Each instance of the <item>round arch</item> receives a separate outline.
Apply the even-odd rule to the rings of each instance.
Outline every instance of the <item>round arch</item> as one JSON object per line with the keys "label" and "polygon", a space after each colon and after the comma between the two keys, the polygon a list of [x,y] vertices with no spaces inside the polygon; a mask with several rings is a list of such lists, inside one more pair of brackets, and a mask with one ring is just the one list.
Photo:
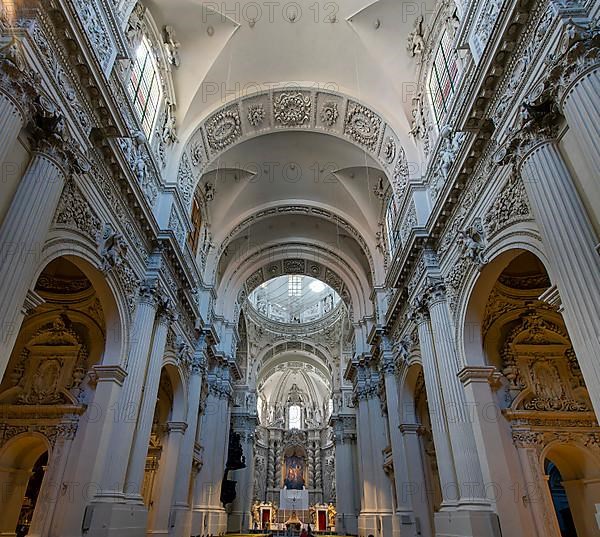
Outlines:
{"label": "round arch", "polygon": [[373,305],[370,299],[369,282],[366,276],[361,274],[361,268],[351,259],[315,245],[289,243],[283,246],[278,244],[268,244],[250,254],[234,266],[229,266],[225,272],[217,292],[218,299],[214,310],[227,319],[236,321],[243,302],[248,294],[263,282],[275,277],[288,274],[304,274],[319,279],[334,289],[348,306],[354,317],[360,319],[373,314]]}
{"label": "round arch", "polygon": [[75,265],[88,278],[95,290],[101,305],[105,320],[106,332],[103,365],[120,365],[126,356],[128,336],[128,328],[131,315],[127,295],[115,274],[111,271],[105,273],[100,270],[102,260],[95,245],[73,233],[62,230],[58,232],[53,232],[50,238],[45,245],[33,281],[37,281],[40,275],[49,263],[58,258],[63,257]]}
{"label": "round arch", "polygon": [[186,422],[188,403],[186,390],[185,388],[186,384],[185,377],[178,362],[174,356],[166,355],[163,361],[162,370],[168,376],[173,393],[173,406],[171,414],[171,421],[178,422]]}
{"label": "round arch", "polygon": [[280,83],[267,90],[229,99],[227,103],[208,112],[191,132],[184,134],[185,143],[181,144],[178,162],[177,183],[185,203],[190,208],[193,194],[202,175],[219,156],[236,145],[249,139],[277,132],[288,131],[316,132],[345,140],[372,157],[380,164],[394,190],[396,183],[408,178],[408,163],[405,150],[398,135],[381,114],[355,97],[340,92],[324,90],[316,91],[318,84]]}
{"label": "round arch", "polygon": [[511,262],[524,252],[528,252],[536,256],[548,271],[548,265],[541,241],[537,236],[521,235],[517,238],[510,236],[490,246],[487,251],[489,262],[480,270],[473,264],[463,281],[464,283],[458,291],[459,301],[456,308],[456,328],[457,346],[460,360],[463,365],[485,365],[483,354],[483,342],[480,328],[483,320],[488,299],[493,288],[501,274]]}

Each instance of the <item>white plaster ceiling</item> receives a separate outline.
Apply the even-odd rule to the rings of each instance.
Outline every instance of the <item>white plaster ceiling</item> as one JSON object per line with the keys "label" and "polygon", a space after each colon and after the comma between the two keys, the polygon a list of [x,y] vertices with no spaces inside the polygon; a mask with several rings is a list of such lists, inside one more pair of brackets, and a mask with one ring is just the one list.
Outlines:
{"label": "white plaster ceiling", "polygon": [[375,194],[375,189],[386,176],[371,157],[348,142],[327,135],[307,132],[283,132],[254,138],[233,147],[214,163],[201,182],[212,183],[215,188],[215,197],[208,205],[208,215],[212,224],[214,242],[221,243],[234,223],[254,213],[261,207],[296,204],[317,205],[329,208],[346,219],[351,219],[366,237],[375,235],[382,202]]}
{"label": "white plaster ceiling", "polygon": [[[408,132],[410,112],[409,84],[414,80],[415,62],[406,51],[406,39],[419,12],[426,18],[432,12],[435,0],[427,0],[417,3],[407,3],[396,0],[346,0],[336,3],[325,0],[307,3],[274,2],[271,10],[266,3],[252,0],[144,0],[158,26],[172,25],[180,42],[181,67],[174,72],[180,132],[188,135],[208,112],[241,93],[267,89],[274,82],[310,82],[317,85],[349,94],[368,103],[382,112],[398,132]],[[293,4],[301,6],[302,10],[292,24]],[[258,17],[257,4],[263,11]],[[334,14],[336,23],[329,22]]]}

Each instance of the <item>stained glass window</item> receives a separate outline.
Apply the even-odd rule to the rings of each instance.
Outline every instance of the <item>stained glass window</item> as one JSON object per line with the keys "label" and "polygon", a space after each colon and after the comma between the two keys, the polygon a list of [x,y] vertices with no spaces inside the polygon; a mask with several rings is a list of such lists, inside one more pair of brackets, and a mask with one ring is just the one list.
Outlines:
{"label": "stained glass window", "polygon": [[152,132],[162,97],[162,93],[157,63],[149,39],[144,36],[137,50],[128,88],[135,109],[141,122],[144,131],[149,138]]}
{"label": "stained glass window", "polygon": [[459,68],[457,55],[452,46],[452,42],[447,32],[444,32],[434,58],[432,70],[429,81],[429,90],[436,120],[439,126],[448,109],[450,101],[454,92],[459,73]]}

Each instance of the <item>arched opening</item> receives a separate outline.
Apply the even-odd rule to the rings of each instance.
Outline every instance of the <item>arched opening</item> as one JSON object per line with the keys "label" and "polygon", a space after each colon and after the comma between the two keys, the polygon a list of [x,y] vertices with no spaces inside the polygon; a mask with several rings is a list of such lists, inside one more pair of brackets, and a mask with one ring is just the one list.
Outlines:
{"label": "arched opening", "polygon": [[577,537],[577,533],[575,527],[572,514],[565,489],[563,485],[563,479],[557,466],[551,460],[546,459],[544,466],[545,473],[548,477],[548,485],[558,524],[560,529],[561,537]]}
{"label": "arched opening", "polygon": [[[598,432],[598,426],[583,377],[557,302],[552,294],[550,278],[543,263],[533,252],[521,250],[513,250],[501,254],[484,269],[474,287],[466,314],[464,342],[468,366],[480,372],[482,366],[488,375],[487,392],[466,384],[473,402],[483,408],[478,424],[483,460],[487,459],[490,478],[502,487],[518,484],[523,490],[530,487],[522,502],[506,501],[502,494],[496,494],[502,530],[510,533],[526,530],[532,535],[560,537],[566,535],[587,535],[597,531],[594,520],[595,506],[595,486],[581,479],[594,480],[596,472],[590,462],[596,457],[579,448]],[[532,501],[537,494],[543,501]]]}
{"label": "arched opening", "polygon": [[38,499],[41,493],[49,457],[48,444],[40,435],[25,434],[14,438],[6,444],[0,453],[0,481],[2,485],[2,508],[0,512],[0,533],[6,535],[15,535],[19,537],[29,535],[35,518],[39,518]]}
{"label": "arched opening", "polygon": [[560,537],[578,537],[592,535],[597,531],[597,523],[595,517],[595,505],[600,502],[600,487],[599,480],[600,474],[599,457],[589,449],[575,442],[557,442],[550,445],[543,454],[544,459],[542,462],[547,485],[546,497],[549,510],[554,514],[553,521]]}
{"label": "arched opening", "polygon": [[404,439],[407,452],[413,453],[415,461],[408,469],[410,476],[408,488],[423,534],[427,534],[433,527],[434,513],[439,510],[442,502],[442,496],[439,472],[433,436],[430,411],[425,384],[422,365],[416,361],[409,368],[404,382],[403,397],[403,405]]}
{"label": "arched opening", "polygon": [[[57,484],[73,482],[96,482],[99,465],[88,463],[101,459],[102,447],[91,432],[106,416],[95,402],[97,391],[96,366],[106,365],[105,356],[113,360],[120,358],[122,326],[116,303],[103,276],[80,257],[55,257],[41,272],[30,294],[31,307],[23,321],[4,376],[0,384],[0,424],[4,432],[0,437],[0,451],[26,430],[30,436],[18,445],[28,463],[17,467],[19,471],[33,473],[30,480],[31,488],[19,494],[21,500],[28,498],[20,518],[21,532],[38,535],[54,531],[60,533],[72,525],[79,528],[87,496],[83,494],[70,496],[57,490]],[[13,526],[6,531],[15,532],[22,505],[16,510],[3,510],[2,516]],[[11,477],[4,473],[2,487],[10,485]],[[44,452],[48,452],[45,462],[40,458]],[[50,489],[42,491],[47,481]]]}

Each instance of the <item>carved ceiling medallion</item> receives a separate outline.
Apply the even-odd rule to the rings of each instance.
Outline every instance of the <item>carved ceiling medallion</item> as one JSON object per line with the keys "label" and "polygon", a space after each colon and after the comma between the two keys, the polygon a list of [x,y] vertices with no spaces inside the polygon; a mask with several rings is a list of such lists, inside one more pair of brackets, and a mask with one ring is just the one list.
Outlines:
{"label": "carved ceiling medallion", "polygon": [[241,124],[238,107],[237,105],[221,111],[216,114],[207,122],[206,129],[208,144],[213,151],[219,151],[224,149],[235,142],[241,135]]}
{"label": "carved ceiling medallion", "polygon": [[302,92],[293,92],[291,93],[282,93],[277,96],[274,105],[274,116],[276,121],[282,125],[289,126],[299,126],[309,122],[312,106],[312,102],[309,96],[305,96]]}
{"label": "carved ceiling medallion", "polygon": [[347,115],[344,129],[344,133],[349,136],[361,145],[372,151],[376,150],[380,132],[382,121],[376,114],[367,108],[357,103],[350,103]]}

